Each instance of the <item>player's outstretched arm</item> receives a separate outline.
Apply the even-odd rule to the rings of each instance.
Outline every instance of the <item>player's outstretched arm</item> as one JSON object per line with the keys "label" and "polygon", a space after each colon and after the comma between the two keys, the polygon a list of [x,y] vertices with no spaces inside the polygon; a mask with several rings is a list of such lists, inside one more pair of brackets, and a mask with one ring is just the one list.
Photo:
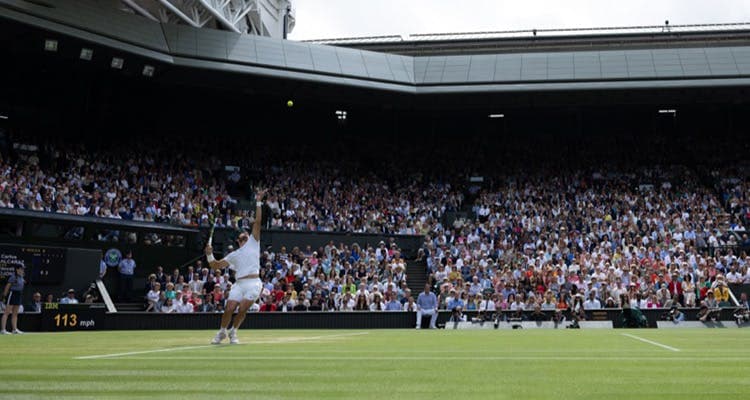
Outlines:
{"label": "player's outstretched arm", "polygon": [[225,268],[229,266],[229,262],[224,259],[216,260],[213,255],[213,250],[211,245],[207,245],[205,249],[205,253],[209,266],[213,269],[217,269]]}
{"label": "player's outstretched arm", "polygon": [[259,242],[260,240],[260,234],[262,222],[262,209],[263,201],[265,197],[266,193],[266,189],[259,189],[256,194],[256,209],[255,218],[252,230],[252,234],[255,240]]}

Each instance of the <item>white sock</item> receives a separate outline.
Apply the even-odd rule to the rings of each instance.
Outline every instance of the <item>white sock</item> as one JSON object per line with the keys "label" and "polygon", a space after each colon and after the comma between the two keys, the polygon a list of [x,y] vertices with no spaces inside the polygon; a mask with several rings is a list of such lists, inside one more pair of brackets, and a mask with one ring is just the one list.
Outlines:
{"label": "white sock", "polygon": [[220,329],[220,333],[226,333],[226,328],[222,327]]}

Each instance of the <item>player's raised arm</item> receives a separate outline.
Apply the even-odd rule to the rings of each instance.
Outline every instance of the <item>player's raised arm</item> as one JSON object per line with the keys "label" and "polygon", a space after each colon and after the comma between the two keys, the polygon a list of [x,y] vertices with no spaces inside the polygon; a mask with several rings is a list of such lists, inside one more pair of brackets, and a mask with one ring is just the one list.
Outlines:
{"label": "player's raised arm", "polygon": [[255,240],[259,242],[260,240],[260,234],[262,222],[262,207],[264,198],[266,193],[266,189],[259,189],[256,194],[256,210],[254,224],[253,222],[252,234]]}
{"label": "player's raised arm", "polygon": [[224,259],[216,260],[213,255],[213,249],[211,245],[207,245],[205,249],[205,253],[209,266],[213,269],[217,269],[225,268],[229,266],[229,262]]}

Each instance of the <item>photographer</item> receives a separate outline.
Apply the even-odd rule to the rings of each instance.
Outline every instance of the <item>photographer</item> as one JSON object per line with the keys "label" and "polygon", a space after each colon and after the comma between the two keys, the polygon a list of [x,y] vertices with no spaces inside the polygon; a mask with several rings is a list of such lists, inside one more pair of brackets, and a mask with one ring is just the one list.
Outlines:
{"label": "photographer", "polygon": [[740,297],[739,302],[739,306],[734,312],[733,316],[737,322],[737,326],[744,324],[750,320],[750,304],[748,301],[747,293],[743,292]]}
{"label": "photographer", "polygon": [[563,324],[566,320],[565,316],[563,314],[563,310],[560,309],[556,309],[552,317],[552,320],[556,329],[559,325]]}
{"label": "photographer", "polygon": [[447,307],[451,312],[450,322],[458,322],[463,320],[463,310],[465,307],[465,302],[460,296],[456,296],[447,303]]}
{"label": "photographer", "polygon": [[699,321],[704,322],[708,320],[715,322],[719,317],[721,309],[718,305],[717,301],[714,298],[714,292],[710,290],[706,292],[706,299],[702,302],[701,307],[698,313],[698,317]]}
{"label": "photographer", "polygon": [[483,321],[487,321],[492,320],[496,311],[496,296],[488,293],[485,296],[484,300],[480,301],[479,308],[478,318]]}
{"label": "photographer", "polygon": [[90,299],[92,303],[97,302],[99,302],[101,298],[100,294],[95,282],[92,282],[84,292],[85,293],[81,296],[85,299]]}
{"label": "photographer", "polygon": [[539,305],[535,305],[533,311],[528,318],[532,321],[538,322],[547,321],[548,319],[547,315],[543,312],[542,313],[541,306]]}
{"label": "photographer", "polygon": [[677,324],[685,320],[685,315],[679,309],[677,305],[672,305],[669,312],[662,314],[661,319],[666,321],[670,321]]}
{"label": "photographer", "polygon": [[567,327],[570,328],[576,329],[580,328],[580,326],[579,322],[581,321],[585,321],[586,320],[584,308],[582,307],[581,307],[574,310],[571,310],[571,315],[572,323]]}

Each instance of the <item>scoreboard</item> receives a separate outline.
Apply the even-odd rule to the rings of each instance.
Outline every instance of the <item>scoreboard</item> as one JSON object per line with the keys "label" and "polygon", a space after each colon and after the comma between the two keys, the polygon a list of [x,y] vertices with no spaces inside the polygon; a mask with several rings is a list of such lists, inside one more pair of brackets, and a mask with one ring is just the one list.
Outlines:
{"label": "scoreboard", "polygon": [[102,326],[106,310],[104,304],[72,304],[44,303],[42,311],[41,328],[42,331],[67,331],[90,330],[102,329]]}
{"label": "scoreboard", "polygon": [[0,244],[0,281],[5,281],[6,277],[14,274],[17,265],[22,265],[26,268],[25,275],[28,282],[35,285],[56,285],[61,283],[65,276],[66,256],[67,250],[63,248],[35,246]]}

